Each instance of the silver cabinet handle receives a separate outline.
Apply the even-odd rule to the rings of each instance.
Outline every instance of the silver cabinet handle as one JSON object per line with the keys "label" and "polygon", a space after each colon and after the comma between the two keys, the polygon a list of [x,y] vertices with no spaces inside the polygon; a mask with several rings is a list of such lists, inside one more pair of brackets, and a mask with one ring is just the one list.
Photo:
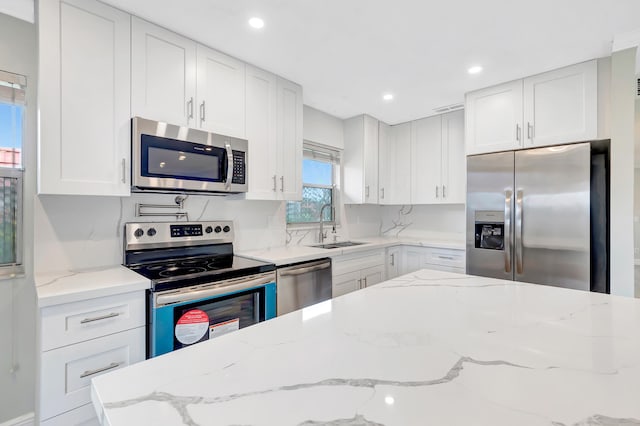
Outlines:
{"label": "silver cabinet handle", "polygon": [[226,142],[225,147],[227,155],[227,175],[225,185],[226,189],[229,189],[231,185],[232,181],[233,173],[233,152],[230,144]]}
{"label": "silver cabinet handle", "polygon": [[282,176],[280,177],[281,183],[281,192],[284,192],[284,176]]}
{"label": "silver cabinet handle", "polygon": [[358,279],[358,288],[361,289],[362,289],[362,279]]}
{"label": "silver cabinet handle", "polygon": [[81,374],[79,378],[83,378],[91,376],[100,373],[114,369],[120,366],[122,364],[120,363],[113,362],[107,366],[103,367],[93,370],[88,370]]}
{"label": "silver cabinet handle", "polygon": [[503,237],[505,242],[504,253],[504,264],[505,272],[507,273],[511,272],[511,214],[512,192],[511,190],[506,190],[505,193],[504,218],[504,235]]}
{"label": "silver cabinet handle", "polygon": [[122,158],[121,163],[122,173],[122,177],[121,179],[122,183],[126,183],[126,159],[124,158]]}
{"label": "silver cabinet handle", "polygon": [[203,100],[200,106],[200,118],[201,122],[204,122],[205,120],[205,101]]}
{"label": "silver cabinet handle", "polygon": [[435,194],[436,198],[439,198],[439,186],[436,185]]}
{"label": "silver cabinet handle", "polygon": [[113,312],[108,314],[96,317],[88,318],[86,318],[80,321],[80,324],[84,324],[93,322],[112,318],[116,317],[120,315],[120,313]]}
{"label": "silver cabinet handle", "polygon": [[370,189],[369,185],[366,185],[365,188],[365,197],[368,198],[369,198],[369,192],[370,194],[369,187]]}
{"label": "silver cabinet handle", "polygon": [[363,288],[366,288],[367,286],[367,279],[366,277],[362,280],[364,280],[364,284]]}
{"label": "silver cabinet handle", "polygon": [[188,118],[193,118],[194,108],[194,99],[192,96],[189,101],[187,103],[188,114]]}
{"label": "silver cabinet handle", "polygon": [[438,255],[438,259],[449,260],[454,260],[454,257],[450,256],[446,256]]}
{"label": "silver cabinet handle", "polygon": [[529,122],[527,122],[527,138],[530,140],[532,140],[533,136],[533,125]]}
{"label": "silver cabinet handle", "polygon": [[442,187],[442,198],[446,198],[446,187],[444,184]]}
{"label": "silver cabinet handle", "polygon": [[276,192],[277,190],[277,175],[273,175],[273,191]]}
{"label": "silver cabinet handle", "polygon": [[384,199],[384,188],[381,188],[381,198]]}
{"label": "silver cabinet handle", "polygon": [[523,274],[523,244],[522,240],[523,230],[522,231],[523,223],[523,190],[518,190],[516,194],[516,215],[515,219],[516,223],[516,274]]}
{"label": "silver cabinet handle", "polygon": [[519,124],[517,122],[516,127],[516,138],[519,143],[521,140],[521,129]]}
{"label": "silver cabinet handle", "polygon": [[391,266],[395,266],[395,253],[392,253],[391,256]]}

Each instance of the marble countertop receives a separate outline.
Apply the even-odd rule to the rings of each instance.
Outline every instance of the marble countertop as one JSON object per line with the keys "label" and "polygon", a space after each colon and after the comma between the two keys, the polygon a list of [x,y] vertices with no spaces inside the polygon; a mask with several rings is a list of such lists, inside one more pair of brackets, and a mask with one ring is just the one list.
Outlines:
{"label": "marble countertop", "polygon": [[92,400],[104,425],[119,426],[136,424],[170,425],[307,425],[517,425],[521,426],[640,425],[640,300],[557,288],[427,270],[422,270],[211,340],[97,377],[92,382]]}
{"label": "marble countertop", "polygon": [[35,281],[39,308],[111,295],[146,289],[150,288],[150,281],[144,277],[120,265],[100,268],[66,271],[59,271],[36,274]]}
{"label": "marble countertop", "polygon": [[406,245],[452,249],[465,250],[465,240],[456,240],[410,237],[400,237],[396,238],[388,237],[368,237],[366,238],[354,238],[353,241],[366,243],[365,244],[342,248],[328,249],[319,248],[303,245],[290,245],[259,250],[237,251],[236,254],[240,256],[267,262],[274,263],[278,266],[326,257],[333,257],[370,250],[379,249],[399,245]]}

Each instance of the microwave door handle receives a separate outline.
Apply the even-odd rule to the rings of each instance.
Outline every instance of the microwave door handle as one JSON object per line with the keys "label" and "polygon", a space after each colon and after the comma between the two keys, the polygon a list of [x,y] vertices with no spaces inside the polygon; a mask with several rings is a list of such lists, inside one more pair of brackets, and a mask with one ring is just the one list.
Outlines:
{"label": "microwave door handle", "polygon": [[225,146],[227,157],[227,174],[226,179],[225,186],[227,190],[230,189],[231,184],[232,180],[233,170],[233,153],[230,144],[226,143]]}

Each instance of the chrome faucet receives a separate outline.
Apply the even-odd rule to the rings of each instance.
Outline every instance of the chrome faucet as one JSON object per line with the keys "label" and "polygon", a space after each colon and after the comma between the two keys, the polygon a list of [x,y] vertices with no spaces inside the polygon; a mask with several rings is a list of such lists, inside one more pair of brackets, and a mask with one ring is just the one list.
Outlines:
{"label": "chrome faucet", "polygon": [[319,221],[320,225],[319,236],[319,243],[322,244],[327,236],[325,231],[324,230],[324,211],[326,207],[331,207],[331,204],[326,204],[321,207],[320,213],[320,217]]}

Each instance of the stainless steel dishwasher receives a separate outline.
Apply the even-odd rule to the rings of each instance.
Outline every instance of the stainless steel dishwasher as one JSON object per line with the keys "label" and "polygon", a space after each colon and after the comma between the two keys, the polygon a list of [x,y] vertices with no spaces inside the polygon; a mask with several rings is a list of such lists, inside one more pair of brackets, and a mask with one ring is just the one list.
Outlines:
{"label": "stainless steel dishwasher", "polygon": [[331,258],[324,258],[317,260],[282,266],[277,269],[277,314],[278,316],[315,304],[332,298]]}

